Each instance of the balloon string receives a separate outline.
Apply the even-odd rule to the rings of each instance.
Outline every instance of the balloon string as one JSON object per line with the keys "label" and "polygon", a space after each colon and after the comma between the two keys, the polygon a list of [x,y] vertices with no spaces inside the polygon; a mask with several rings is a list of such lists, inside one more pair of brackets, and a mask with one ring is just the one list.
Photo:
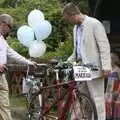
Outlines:
{"label": "balloon string", "polygon": [[35,39],[33,40],[37,40],[37,38],[34,32],[34,37]]}
{"label": "balloon string", "polygon": [[28,78],[30,67],[29,69],[29,65],[28,63],[27,68],[26,78]]}
{"label": "balloon string", "polygon": [[[27,70],[26,77],[28,77],[30,68],[29,64],[27,64]],[[31,56],[29,60],[31,61],[31,59],[32,61]]]}

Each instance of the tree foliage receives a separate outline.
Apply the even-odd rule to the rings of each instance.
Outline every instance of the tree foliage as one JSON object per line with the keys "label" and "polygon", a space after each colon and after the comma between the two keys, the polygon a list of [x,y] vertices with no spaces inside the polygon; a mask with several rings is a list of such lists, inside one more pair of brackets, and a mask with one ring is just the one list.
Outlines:
{"label": "tree foliage", "polygon": [[12,32],[8,38],[10,46],[14,48],[16,51],[25,56],[28,57],[28,48],[24,47],[22,44],[21,45],[17,39],[16,33],[18,28],[23,25],[26,24],[27,24],[27,17],[31,10],[35,9],[39,9],[44,12],[45,18],[46,20],[50,21],[50,22],[52,26],[52,32],[50,36],[46,39],[44,40],[47,45],[47,52],[45,56],[43,57],[48,58],[49,58],[52,56],[62,56],[66,55],[68,56],[71,54],[72,50],[72,27],[70,26],[62,20],[62,16],[61,11],[63,7],[64,4],[71,1],[81,6],[82,9],[86,14],[88,9],[87,4],[87,0],[81,0],[81,2],[78,0],[11,0],[13,1],[7,0],[1,0],[0,3],[0,13],[6,13],[10,14],[14,17],[15,21],[15,24],[13,28]]}

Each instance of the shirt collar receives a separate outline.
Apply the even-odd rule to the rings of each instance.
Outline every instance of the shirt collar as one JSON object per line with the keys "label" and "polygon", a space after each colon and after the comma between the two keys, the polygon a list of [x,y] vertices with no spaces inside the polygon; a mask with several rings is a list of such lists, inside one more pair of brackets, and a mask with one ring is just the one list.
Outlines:
{"label": "shirt collar", "polygon": [[5,38],[3,36],[0,32],[0,36],[3,40]]}
{"label": "shirt collar", "polygon": [[87,20],[88,16],[87,15],[83,15],[85,16],[84,22],[83,20],[82,24],[78,24],[75,26],[80,27],[78,26],[84,27],[85,24]]}

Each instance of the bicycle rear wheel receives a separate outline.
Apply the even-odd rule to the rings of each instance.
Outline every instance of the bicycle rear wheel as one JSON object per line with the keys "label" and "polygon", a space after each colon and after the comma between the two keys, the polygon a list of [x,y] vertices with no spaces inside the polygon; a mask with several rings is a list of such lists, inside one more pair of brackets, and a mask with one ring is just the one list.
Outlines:
{"label": "bicycle rear wheel", "polygon": [[75,93],[74,98],[72,98],[73,100],[72,99],[71,104],[66,116],[66,120],[98,120],[96,108],[94,103],[92,99],[85,94],[83,93],[81,93],[77,90]]}

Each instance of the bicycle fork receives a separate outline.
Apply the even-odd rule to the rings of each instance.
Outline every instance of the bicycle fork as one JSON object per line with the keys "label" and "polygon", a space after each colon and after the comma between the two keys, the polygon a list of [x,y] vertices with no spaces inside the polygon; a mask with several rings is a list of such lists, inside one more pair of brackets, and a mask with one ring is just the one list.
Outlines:
{"label": "bicycle fork", "polygon": [[[66,101],[62,101],[61,98],[62,100],[61,96],[62,97],[61,87],[62,89],[61,84],[61,82],[59,78],[59,70],[57,69],[55,70],[56,76],[56,81],[58,86],[57,89],[57,101],[58,99],[57,104],[57,110],[58,116],[58,120],[66,120],[65,118],[65,114],[64,113],[66,112],[63,112],[67,110],[65,110],[66,108],[66,103],[67,105]],[[65,108],[65,109],[64,110],[64,108]],[[63,111],[62,112],[62,110],[63,110]]]}
{"label": "bicycle fork", "polygon": [[[60,83],[61,85],[59,77],[59,70],[57,69],[55,70],[56,76],[56,81],[58,86],[57,89],[57,100],[59,100],[59,102],[57,102],[57,106],[58,110],[57,113],[58,111],[58,115],[60,115],[61,111],[60,107],[61,105],[61,96],[62,92],[61,94],[61,88]],[[59,116],[57,117],[59,118]]]}

